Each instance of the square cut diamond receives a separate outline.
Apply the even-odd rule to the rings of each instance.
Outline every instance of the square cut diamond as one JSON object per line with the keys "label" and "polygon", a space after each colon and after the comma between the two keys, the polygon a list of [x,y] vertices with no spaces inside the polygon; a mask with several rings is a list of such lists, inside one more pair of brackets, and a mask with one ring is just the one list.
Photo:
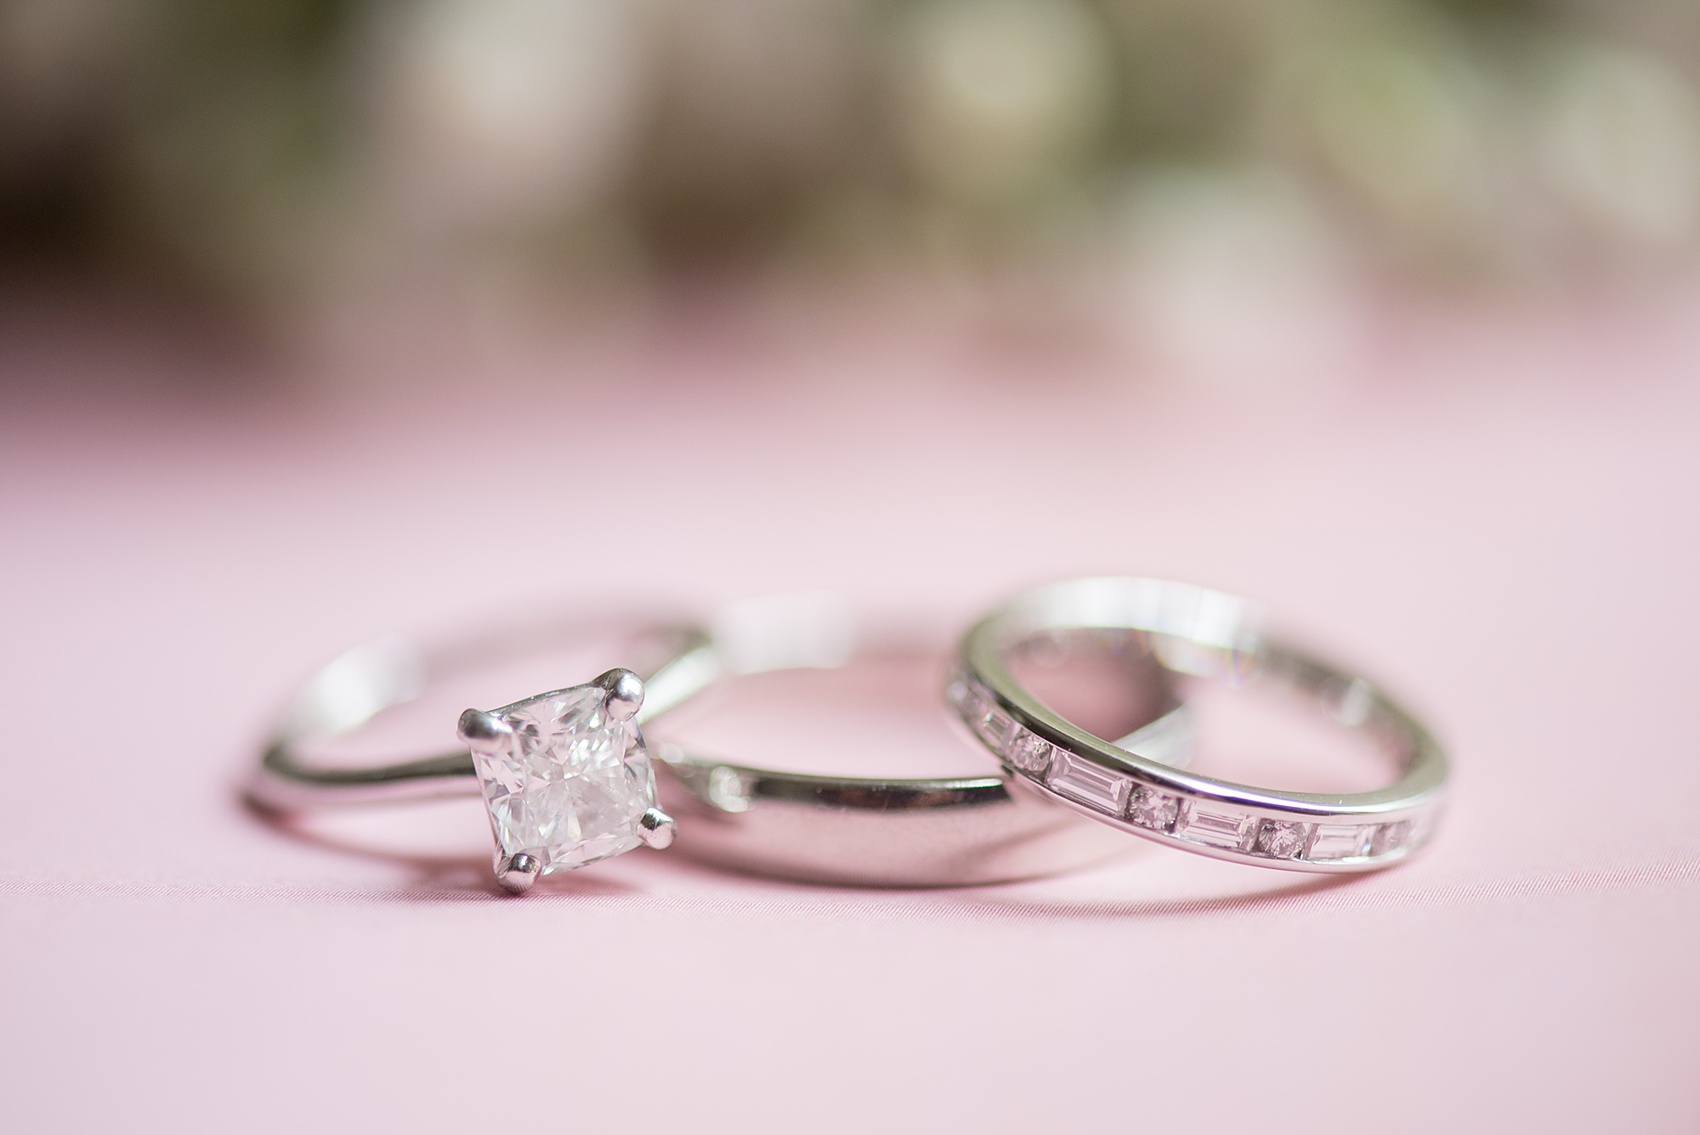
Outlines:
{"label": "square cut diamond", "polygon": [[1184,808],[1173,833],[1189,841],[1224,849],[1246,850],[1256,826],[1257,821],[1255,817],[1220,806],[1191,801]]}
{"label": "square cut diamond", "polygon": [[1116,816],[1121,816],[1133,784],[1128,776],[1103,767],[1060,749],[1054,749],[1046,782],[1051,789],[1068,798]]}
{"label": "square cut diamond", "polygon": [[1367,853],[1374,825],[1365,826],[1353,824],[1318,824],[1306,858],[1315,861],[1333,861],[1361,857]]}
{"label": "square cut diamond", "polygon": [[1008,757],[1012,764],[1022,771],[1035,774],[1042,773],[1051,761],[1053,745],[1033,733],[1018,728],[1008,748]]}
{"label": "square cut diamond", "polygon": [[582,866],[638,847],[643,816],[657,801],[651,762],[635,722],[607,713],[605,689],[590,684],[557,691],[491,711],[510,730],[493,751],[472,754],[500,854],[507,857],[524,851],[537,857],[545,875]]}
{"label": "square cut diamond", "polygon": [[1263,820],[1258,830],[1254,848],[1257,854],[1273,858],[1288,859],[1298,859],[1304,852],[1311,836],[1313,825],[1306,822],[1270,820]]}
{"label": "square cut diamond", "polygon": [[1146,786],[1138,786],[1133,791],[1129,811],[1129,819],[1138,826],[1158,831],[1168,832],[1172,830],[1178,817],[1180,802],[1177,797]]}

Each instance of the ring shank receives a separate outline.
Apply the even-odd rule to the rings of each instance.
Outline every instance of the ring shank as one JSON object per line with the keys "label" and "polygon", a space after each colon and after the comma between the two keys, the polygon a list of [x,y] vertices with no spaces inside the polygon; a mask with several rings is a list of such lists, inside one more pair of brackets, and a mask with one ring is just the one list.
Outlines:
{"label": "ring shank", "polygon": [[[1034,878],[1080,868],[1128,853],[1128,841],[1114,832],[1012,786],[1007,775],[914,778],[823,776],[719,761],[666,742],[653,743],[663,804],[689,834],[676,845],[678,853],[719,867],[808,882],[844,885],[916,887],[975,885]],[[1171,695],[1162,701],[1162,715],[1135,734],[1148,750],[1178,761],[1190,755],[1190,716]],[[861,652],[862,660],[915,655],[921,647],[889,644]],[[1151,666],[1148,680],[1167,686],[1160,668]]]}
{"label": "ring shank", "polygon": [[414,701],[432,684],[457,673],[474,670],[513,655],[563,643],[602,639],[621,643],[647,686],[639,723],[677,706],[720,677],[719,665],[707,632],[684,623],[653,626],[633,634],[630,624],[572,621],[529,624],[432,648],[398,638],[383,639],[349,650],[316,672],[292,702],[262,754],[259,768],[244,790],[248,801],[264,809],[284,812],[481,794],[471,752],[461,749],[419,759],[353,768],[326,763],[311,755],[313,745],[352,733],[383,711]]}
{"label": "ring shank", "polygon": [[[1031,591],[973,627],[963,641],[961,676],[952,693],[959,712],[1010,770],[1049,797],[1115,828],[1217,858],[1295,871],[1340,872],[1372,870],[1398,862],[1429,839],[1438,816],[1447,767],[1441,748],[1415,718],[1362,678],[1346,674],[1261,634],[1245,601],[1203,588],[1151,579],[1104,578],[1072,581]],[[1361,731],[1399,758],[1401,771],[1395,783],[1376,791],[1342,794],[1282,792],[1221,780],[1168,766],[1083,730],[1035,698],[1010,675],[1005,658],[1017,645],[1053,631],[1088,630],[1129,631],[1147,637],[1155,656],[1172,671],[1242,684],[1267,682],[1296,691],[1342,725]],[[1023,767],[1010,757],[1018,743],[1025,754],[1042,747],[1046,756]]]}
{"label": "ring shank", "polygon": [[[671,743],[654,743],[663,802],[688,834],[676,844],[677,853],[723,868],[808,882],[844,885],[920,887],[974,885],[1038,877],[1091,865],[1128,852],[1127,840],[1070,812],[1016,790],[1003,775],[917,778],[821,776],[719,761]],[[726,611],[714,626],[726,673],[731,677],[800,669],[835,669],[857,661],[921,661],[941,654],[907,634],[860,629],[841,599],[816,594],[755,601]],[[1164,670],[1151,664],[1132,677],[1155,688],[1156,720],[1140,730],[1150,750],[1181,761],[1190,753],[1190,722]]]}

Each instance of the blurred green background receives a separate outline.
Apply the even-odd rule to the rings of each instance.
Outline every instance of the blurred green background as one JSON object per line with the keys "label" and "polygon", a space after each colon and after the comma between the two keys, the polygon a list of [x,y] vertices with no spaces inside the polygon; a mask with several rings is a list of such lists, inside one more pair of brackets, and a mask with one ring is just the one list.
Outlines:
{"label": "blurred green background", "polygon": [[634,297],[678,274],[732,269],[802,279],[899,272],[977,276],[1050,265],[1160,262],[1175,241],[1218,241],[1229,261],[1250,248],[1275,265],[1327,262],[1382,277],[1452,286],[1531,289],[1652,274],[1688,263],[1700,231],[1700,4],[1688,0],[500,0],[8,0],[0,11],[0,244],[12,279],[121,280],[280,312],[428,283],[498,280],[513,292],[566,287]]}

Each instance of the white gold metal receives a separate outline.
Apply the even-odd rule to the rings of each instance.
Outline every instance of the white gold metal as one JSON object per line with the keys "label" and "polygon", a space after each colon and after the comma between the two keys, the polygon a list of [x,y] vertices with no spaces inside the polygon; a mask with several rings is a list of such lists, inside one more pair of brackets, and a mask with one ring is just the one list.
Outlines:
{"label": "white gold metal", "polygon": [[[1189,585],[1149,579],[1115,577],[1075,580],[1029,591],[975,625],[961,642],[960,671],[947,694],[963,723],[1021,785],[1115,829],[1215,858],[1285,870],[1324,873],[1367,872],[1399,863],[1431,838],[1442,806],[1448,764],[1441,748],[1414,718],[1365,680],[1337,670],[1260,633],[1248,605],[1236,597]],[[1215,779],[1167,764],[1138,737],[1112,743],[1083,730],[1034,697],[1013,678],[1005,663],[1012,649],[1051,633],[1084,630],[1134,632],[1147,637],[1159,659],[1176,673],[1223,678],[1237,685],[1267,681],[1306,698],[1342,725],[1363,732],[1397,757],[1401,770],[1394,784],[1376,791],[1344,794],[1281,792]]]}
{"label": "white gold metal", "polygon": [[631,720],[641,709],[645,695],[645,689],[642,679],[630,669],[614,668],[600,675],[591,683],[604,689],[607,694],[605,704],[608,714],[620,720]]}
{"label": "white gold metal", "polygon": [[[290,708],[246,793],[264,811],[280,812],[464,794],[483,794],[498,845],[493,861],[497,882],[510,893],[525,893],[542,875],[602,859],[640,844],[663,849],[673,842],[678,825],[655,805],[655,782],[639,726],[649,710],[665,710],[699,691],[719,674],[704,631],[681,625],[642,632],[574,622],[565,626],[486,630],[478,639],[431,653],[399,640],[386,640],[350,651],[315,674]],[[382,710],[414,699],[437,677],[544,644],[583,636],[636,640],[628,649],[653,660],[648,683],[634,669],[612,668],[584,686],[564,688],[494,710],[468,709],[458,719],[456,734],[467,750],[395,764],[350,768],[320,763],[308,755],[312,746],[356,730]],[[575,777],[593,777],[579,790]]]}
{"label": "white gold metal", "polygon": [[676,836],[677,824],[673,818],[658,807],[650,807],[639,820],[639,838],[648,846],[659,850],[668,848],[672,845]]}
{"label": "white gold metal", "polygon": [[[1117,834],[1019,789],[1019,779],[993,774],[955,777],[887,778],[816,776],[750,766],[693,753],[673,743],[653,746],[659,798],[635,818],[635,840],[656,848],[672,845],[681,823],[690,833],[673,851],[721,867],[808,881],[886,886],[952,886],[1039,877],[1125,854],[1128,842]],[[397,764],[354,769],[317,762],[312,755],[314,743],[355,730],[384,708],[414,699],[443,673],[507,659],[517,648],[498,630],[484,643],[428,653],[394,639],[351,651],[313,678],[286,716],[247,795],[265,810],[288,811],[481,792],[478,761],[498,758],[515,743],[507,708],[462,713],[457,732],[467,750]],[[633,704],[632,721],[645,726],[718,678],[771,670],[843,666],[856,651],[855,626],[841,600],[817,596],[799,605],[796,596],[737,605],[715,621],[715,635],[687,629],[651,632],[649,652],[659,663],[642,671],[611,670],[592,681],[612,718]],[[1190,748],[1187,720],[1163,668],[1151,662],[1130,679],[1148,688],[1157,721],[1135,734],[1142,751],[1156,759],[1182,760]],[[512,842],[495,859],[502,886],[518,892],[548,870],[542,848]],[[610,629],[571,624],[526,638],[573,641]],[[874,654],[911,654],[918,649],[899,636],[878,636]],[[1033,746],[1027,765],[1050,760],[1049,747]],[[946,664],[947,649],[926,652]]]}
{"label": "white gold metal", "polygon": [[[256,807],[282,812],[479,794],[473,755],[465,750],[396,763],[351,768],[317,760],[311,752],[316,744],[354,732],[384,710],[412,702],[438,681],[535,648],[564,642],[612,640],[630,644],[620,648],[647,658],[635,720],[640,724],[696,695],[722,675],[707,632],[685,623],[647,626],[634,620],[539,621],[535,627],[487,627],[475,637],[431,648],[400,637],[385,638],[351,649],[324,666],[307,681],[285,711],[244,794]],[[462,714],[455,733],[467,749],[496,747],[505,725],[491,713],[473,709]]]}
{"label": "white gold metal", "polygon": [[494,866],[494,872],[497,883],[505,890],[516,895],[522,895],[529,891],[539,878],[541,870],[541,861],[537,856],[522,852],[511,856],[496,855]]}
{"label": "white gold metal", "polygon": [[498,717],[486,711],[468,708],[460,717],[457,728],[457,736],[474,753],[492,753],[511,741],[513,734],[512,729]]}
{"label": "white gold metal", "polygon": [[[1127,853],[1126,838],[1018,789],[1003,775],[940,777],[865,777],[813,775],[720,760],[668,741],[670,722],[661,717],[651,730],[662,800],[690,828],[677,853],[718,867],[808,882],[866,886],[927,887],[973,885],[1039,877],[1079,868]],[[782,670],[838,668],[856,659],[938,659],[943,670],[948,651],[917,644],[904,633],[873,633],[870,646],[859,646],[856,621],[839,597],[817,593],[757,599],[724,611],[713,626],[720,667],[730,677]],[[1151,685],[1157,719],[1132,737],[1149,752],[1178,762],[1190,753],[1190,725],[1162,666],[1141,666],[1135,680]]]}

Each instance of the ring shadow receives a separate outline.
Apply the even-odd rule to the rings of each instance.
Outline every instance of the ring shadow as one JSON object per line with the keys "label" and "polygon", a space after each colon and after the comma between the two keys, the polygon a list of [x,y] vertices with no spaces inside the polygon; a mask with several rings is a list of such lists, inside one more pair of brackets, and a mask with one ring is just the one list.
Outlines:
{"label": "ring shadow", "polygon": [[1195,898],[1135,899],[1124,900],[1106,899],[1059,900],[1036,897],[1031,899],[998,897],[980,905],[990,913],[1012,918],[1059,919],[1148,919],[1277,910],[1301,903],[1306,899],[1349,886],[1355,880],[1348,876],[1311,876],[1249,893]]}
{"label": "ring shadow", "polygon": [[[294,841],[371,861],[404,868],[412,874],[412,881],[394,891],[374,896],[400,902],[458,900],[512,899],[495,881],[487,855],[436,855],[402,850],[382,844],[317,829],[300,813],[275,810],[244,796],[241,807],[264,826]],[[527,898],[628,896],[641,893],[642,888],[605,876],[574,871],[543,878],[528,894]]]}
{"label": "ring shadow", "polygon": [[958,912],[967,917],[1053,919],[1088,919],[1180,917],[1277,909],[1363,881],[1359,875],[1316,876],[1259,870],[1270,885],[1245,893],[1184,898],[1142,899],[1054,898],[1010,892],[1044,882],[1038,879],[955,886],[862,886],[835,881],[823,882],[719,866],[676,855],[668,857],[667,870],[707,879],[740,878],[799,894],[836,893],[848,898],[882,895],[912,900],[917,909]]}
{"label": "ring shadow", "polygon": [[[1135,899],[1064,899],[1009,893],[1015,887],[1031,886],[1036,880],[955,887],[865,887],[833,882],[818,882],[712,866],[681,856],[668,856],[667,870],[707,880],[744,879],[798,894],[838,893],[848,898],[881,894],[916,899],[916,908],[997,919],[1145,919],[1197,916],[1278,909],[1353,883],[1354,876],[1303,877],[1247,893],[1191,898]],[[513,898],[494,881],[487,856],[467,854],[439,855],[410,851],[315,828],[303,814],[272,809],[244,797],[243,810],[273,832],[308,845],[408,870],[412,881],[373,897],[394,902],[507,900]],[[602,874],[571,871],[542,879],[526,898],[636,896],[645,888]]]}

